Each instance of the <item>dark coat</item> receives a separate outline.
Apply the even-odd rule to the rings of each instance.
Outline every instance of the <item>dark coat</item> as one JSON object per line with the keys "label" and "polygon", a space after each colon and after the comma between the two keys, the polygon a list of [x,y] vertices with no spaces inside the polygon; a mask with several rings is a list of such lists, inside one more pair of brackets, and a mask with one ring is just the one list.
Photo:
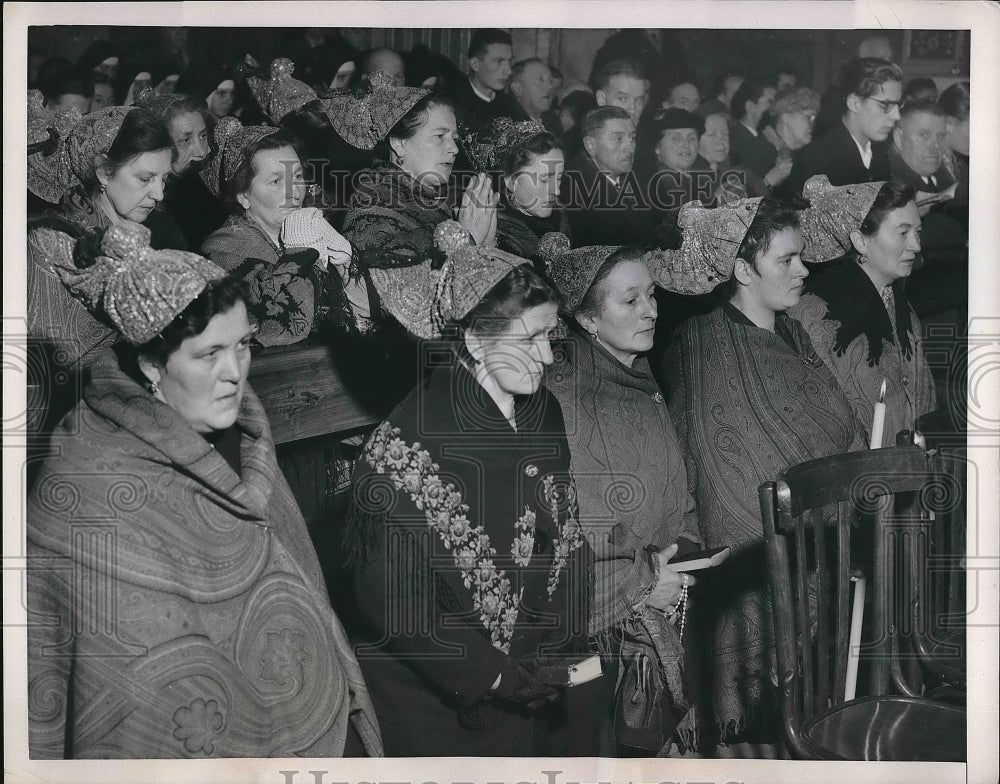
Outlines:
{"label": "dark coat", "polygon": [[887,142],[872,142],[872,160],[870,168],[865,167],[856,144],[843,122],[838,122],[825,133],[794,153],[792,172],[784,185],[787,191],[799,195],[806,180],[817,174],[825,174],[834,186],[862,182],[875,182],[890,179],[890,169]]}
{"label": "dark coat", "polygon": [[211,193],[200,176],[193,172],[182,174],[169,180],[166,187],[163,202],[166,209],[173,217],[184,239],[186,247],[194,249],[200,248],[209,235],[221,227],[228,217],[222,202]]}
{"label": "dark coat", "polygon": [[455,104],[457,117],[460,123],[471,130],[486,130],[494,120],[500,117],[509,116],[509,106],[501,94],[495,95],[493,100],[488,102],[483,100],[473,89],[469,78],[460,80],[449,88],[448,94]]}
{"label": "dark coat", "polygon": [[746,168],[756,173],[759,177],[763,178],[775,164],[777,157],[777,149],[767,139],[762,132],[755,137],[742,122],[734,121],[730,123],[730,147],[733,160],[741,164]]}
{"label": "dark coat", "polygon": [[[384,722],[389,756],[530,756],[546,751],[546,722],[561,720],[550,712],[528,713],[486,694],[509,660],[527,661],[545,644],[562,645],[586,635],[589,548],[581,538],[569,479],[570,462],[560,405],[546,389],[515,401],[516,433],[472,374],[455,360],[448,360],[412,391],[371,437],[355,472],[346,546],[351,559],[357,614],[353,636],[379,718]],[[520,605],[506,602],[495,615],[486,612],[495,588],[508,597],[520,595]],[[554,579],[555,554],[570,551]],[[438,361],[453,356],[448,349],[438,346]],[[524,544],[520,557],[512,554],[517,540]]]}
{"label": "dark coat", "polygon": [[[921,237],[922,255],[931,261],[943,254],[947,256],[956,252],[964,253],[968,244],[967,226],[963,226],[954,216],[948,201],[935,204],[922,219],[922,233]],[[939,193],[946,190],[955,183],[955,178],[947,168],[942,164],[934,174],[935,185],[925,183],[922,177],[907,164],[894,145],[889,151],[890,168],[893,179],[911,185],[917,192],[932,193]]]}
{"label": "dark coat", "polygon": [[560,198],[567,210],[575,246],[608,245],[638,244],[654,227],[660,216],[652,208],[643,183],[631,172],[621,178],[621,184],[616,186],[605,174],[599,172],[590,155],[581,154],[568,165],[563,180]]}

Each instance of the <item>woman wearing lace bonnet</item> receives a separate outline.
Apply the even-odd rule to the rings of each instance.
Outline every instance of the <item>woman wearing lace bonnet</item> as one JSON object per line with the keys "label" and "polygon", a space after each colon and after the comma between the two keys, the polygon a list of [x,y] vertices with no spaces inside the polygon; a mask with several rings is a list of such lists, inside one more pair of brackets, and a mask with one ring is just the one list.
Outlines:
{"label": "woman wearing lace bonnet", "polygon": [[[372,279],[387,310],[407,329],[424,340],[425,376],[369,438],[354,476],[346,543],[358,606],[354,641],[379,645],[386,654],[361,660],[384,729],[387,756],[512,756],[592,754],[593,706],[574,703],[592,696],[587,685],[576,686],[563,696],[532,674],[544,649],[586,651],[587,546],[577,525],[564,428],[557,401],[541,385],[543,369],[553,360],[549,339],[556,324],[558,293],[526,260],[493,248],[475,247],[467,231],[451,220],[435,229],[436,254],[415,265],[372,271]],[[402,616],[428,619],[429,628],[408,630],[392,621]]]}
{"label": "woman wearing lace bonnet", "polygon": [[[52,434],[53,451],[32,488],[27,509],[29,610],[60,621],[29,628],[29,745],[34,758],[153,758],[381,754],[379,731],[360,670],[333,611],[307,529],[278,466],[266,414],[247,383],[252,335],[243,284],[197,254],[151,249],[148,230],[134,223],[109,228],[98,244],[77,249],[66,238],[50,237],[63,256],[75,252],[90,263],[63,261],[68,289],[121,338],[118,356],[96,363],[83,397]],[[97,536],[79,537],[74,520],[106,520]],[[89,591],[113,590],[111,599]],[[69,655],[50,655],[62,646]],[[73,568],[47,566],[62,561]]]}

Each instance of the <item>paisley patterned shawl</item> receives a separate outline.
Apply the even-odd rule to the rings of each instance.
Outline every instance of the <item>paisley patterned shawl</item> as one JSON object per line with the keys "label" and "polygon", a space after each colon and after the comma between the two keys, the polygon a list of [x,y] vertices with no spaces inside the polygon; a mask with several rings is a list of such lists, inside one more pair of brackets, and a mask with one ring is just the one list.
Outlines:
{"label": "paisley patterned shawl", "polygon": [[63,451],[44,466],[28,502],[29,610],[62,621],[29,629],[29,737],[32,757],[147,758],[233,756],[340,756],[351,719],[370,754],[380,754],[381,741],[363,677],[330,602],[306,527],[277,465],[266,416],[257,398],[248,389],[237,424],[242,438],[240,475],[170,407],[158,402],[109,362],[100,362],[80,404],[65,418],[52,439]]}
{"label": "paisley patterned shawl", "polygon": [[259,328],[255,340],[265,346],[295,344],[327,325],[334,325],[338,332],[358,333],[357,324],[336,271],[320,272],[315,265],[318,253],[309,249],[283,250],[276,246],[256,223],[241,215],[231,215],[222,226],[206,239],[202,249],[204,255],[227,271],[241,277],[248,283],[250,294],[248,309]]}
{"label": "paisley patterned shawl", "polygon": [[710,707],[699,705],[688,717],[699,731],[713,725],[725,735],[738,732],[773,705],[771,608],[768,596],[757,487],[798,462],[864,447],[852,410],[830,371],[817,356],[800,324],[779,314],[778,332],[784,331],[793,346],[779,335],[757,327],[730,304],[684,323],[666,357],[670,411],[685,455],[688,479],[696,501],[705,547],[730,546],[734,556],[712,576],[720,588],[713,608],[697,608],[698,613],[714,612],[714,671]]}

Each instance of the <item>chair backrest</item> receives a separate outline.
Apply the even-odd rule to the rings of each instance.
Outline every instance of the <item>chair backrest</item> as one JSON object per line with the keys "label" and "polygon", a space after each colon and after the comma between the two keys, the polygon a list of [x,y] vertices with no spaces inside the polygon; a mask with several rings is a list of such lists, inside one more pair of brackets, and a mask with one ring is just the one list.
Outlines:
{"label": "chair backrest", "polygon": [[969,489],[968,478],[970,466],[964,449],[936,449],[928,453],[929,466],[933,470],[934,482],[924,488],[909,514],[895,524],[900,571],[898,575],[893,643],[892,680],[901,691],[910,696],[923,695],[922,673],[928,671],[955,685],[964,685],[964,639],[961,633],[966,624],[965,563],[967,542],[966,509]]}
{"label": "chair backrest", "polygon": [[870,666],[869,695],[885,694],[889,683],[888,636],[891,620],[888,610],[892,602],[894,535],[899,508],[910,509],[916,496],[933,481],[934,473],[922,448],[911,446],[857,452],[814,460],[789,468],[774,481],[762,484],[759,491],[773,605],[778,672],[785,732],[794,751],[802,757],[810,754],[799,732],[803,723],[816,714],[843,701],[848,668],[851,578],[860,563],[868,578],[872,602],[866,618],[868,629],[860,658]]}

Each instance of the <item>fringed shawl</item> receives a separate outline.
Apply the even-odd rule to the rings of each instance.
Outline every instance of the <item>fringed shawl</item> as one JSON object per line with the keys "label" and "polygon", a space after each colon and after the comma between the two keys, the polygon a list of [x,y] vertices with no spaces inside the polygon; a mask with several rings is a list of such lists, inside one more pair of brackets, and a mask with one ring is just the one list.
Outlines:
{"label": "fringed shawl", "polygon": [[818,358],[800,324],[788,318],[783,325],[798,351],[778,334],[757,327],[729,304],[683,324],[665,362],[669,380],[669,408],[686,456],[687,471],[706,547],[731,546],[733,554],[729,562],[709,576],[716,593],[701,606],[692,605],[692,612],[714,613],[713,682],[711,699],[699,703],[688,717],[698,731],[714,726],[726,736],[740,732],[768,702],[773,689],[772,626],[757,489],[761,483],[775,478],[782,470],[806,460],[849,451],[858,432],[851,407],[830,372]]}
{"label": "fringed shawl", "polygon": [[892,321],[874,284],[851,256],[835,261],[807,285],[807,292],[790,312],[808,333],[817,353],[833,372],[869,436],[874,412],[883,379],[886,383],[886,414],[883,445],[894,445],[896,435],[903,429],[914,430],[917,418],[936,409],[937,401],[932,375],[920,344],[922,340],[920,324],[906,296],[904,279],[893,284],[895,311]]}
{"label": "fringed shawl", "polygon": [[497,214],[497,247],[520,257],[532,260],[536,265],[540,263],[537,252],[540,239],[548,232],[560,232],[570,237],[569,221],[563,208],[557,206],[548,218],[541,218],[523,213],[511,206],[504,193]]}
{"label": "fringed shawl", "polygon": [[240,475],[171,408],[157,401],[110,362],[100,362],[82,400],[57,429],[52,440],[62,451],[44,466],[28,502],[29,612],[53,620],[29,627],[29,745],[33,758],[116,758],[338,756],[343,753],[350,718],[371,755],[382,752],[377,723],[357,661],[334,612],[302,517],[278,468],[266,416],[257,398],[248,389],[237,424],[242,437]]}
{"label": "fringed shawl", "polygon": [[205,241],[202,251],[208,259],[248,282],[250,296],[248,311],[258,324],[257,342],[265,346],[294,344],[329,326],[337,333],[358,334],[358,325],[347,299],[338,273],[332,269],[322,272],[316,267],[317,252],[310,249],[290,249],[286,252],[277,246],[255,222],[239,215],[233,215]]}

